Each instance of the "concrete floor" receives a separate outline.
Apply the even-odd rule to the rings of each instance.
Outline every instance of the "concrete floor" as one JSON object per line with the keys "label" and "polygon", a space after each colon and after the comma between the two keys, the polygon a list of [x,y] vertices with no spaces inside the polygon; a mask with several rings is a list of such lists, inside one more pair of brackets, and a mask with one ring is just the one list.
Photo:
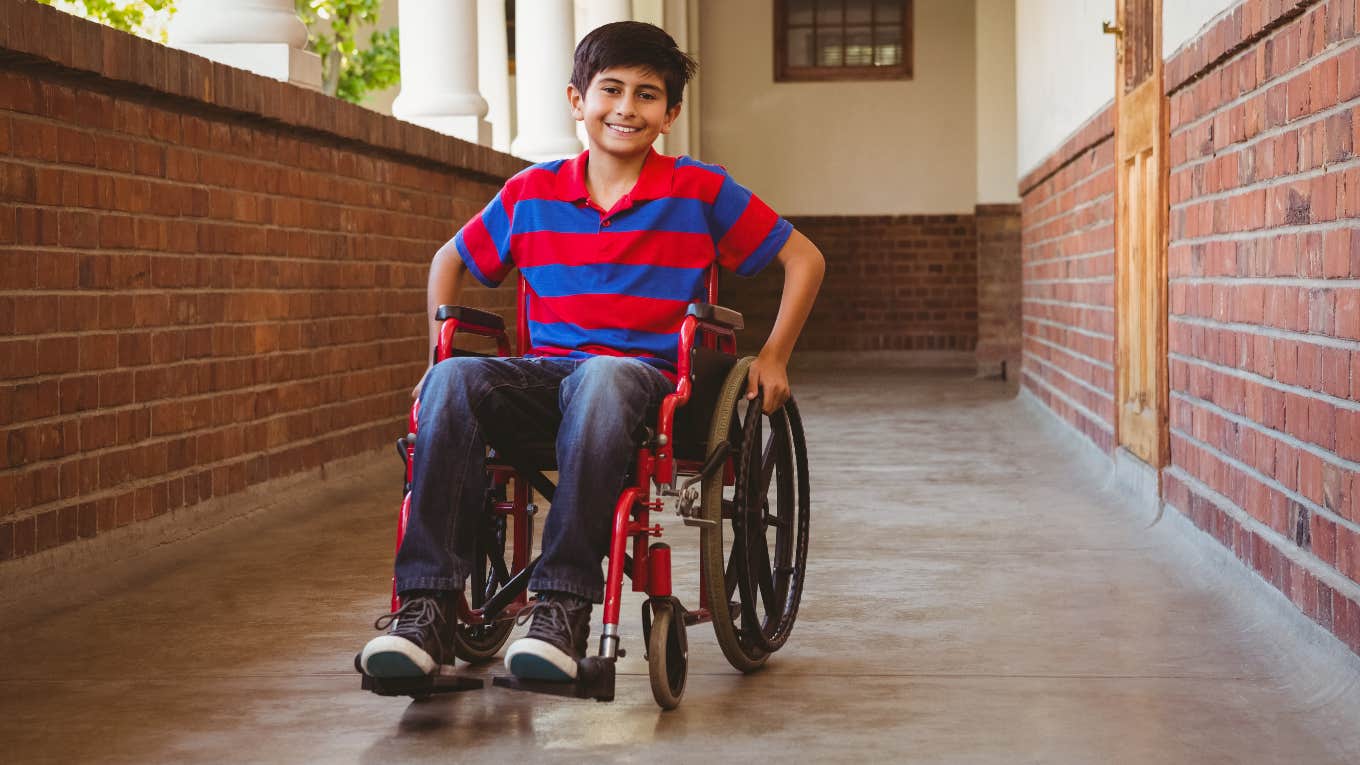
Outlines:
{"label": "concrete floor", "polygon": [[[637,596],[628,595],[617,701],[608,705],[492,689],[417,703],[362,693],[350,661],[385,608],[399,465],[386,451],[370,467],[290,492],[286,505],[154,552],[65,592],[79,603],[0,625],[0,760],[7,762],[321,762],[580,761],[762,760],[981,763],[1336,763],[1360,761],[1360,661],[1283,605],[1281,598],[1192,536],[1182,520],[1134,510],[1103,486],[1102,464],[1049,418],[996,382],[913,372],[839,370],[795,376],[811,439],[814,509],[808,588],[792,641],[760,673],[745,677],[728,668],[707,625],[691,630],[690,688],[679,710],[663,713],[652,702],[640,645]],[[692,571],[697,534],[676,524],[677,571]],[[676,591],[690,601],[694,576],[682,576]]]}

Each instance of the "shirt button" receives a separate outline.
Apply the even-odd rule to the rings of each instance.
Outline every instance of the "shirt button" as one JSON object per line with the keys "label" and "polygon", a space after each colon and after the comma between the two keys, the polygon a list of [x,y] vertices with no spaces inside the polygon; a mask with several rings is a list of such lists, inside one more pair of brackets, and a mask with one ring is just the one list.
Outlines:
{"label": "shirt button", "polygon": [[607,227],[611,225],[612,221],[607,219],[608,220],[606,220],[602,222],[602,226]]}

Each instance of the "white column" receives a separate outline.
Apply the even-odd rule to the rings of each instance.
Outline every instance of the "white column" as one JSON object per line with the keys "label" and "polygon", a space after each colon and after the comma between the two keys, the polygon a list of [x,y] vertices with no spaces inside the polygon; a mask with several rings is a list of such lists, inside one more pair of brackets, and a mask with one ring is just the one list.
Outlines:
{"label": "white column", "polygon": [[632,0],[576,0],[579,10],[576,38],[577,42],[594,29],[609,23],[632,19]]}
{"label": "white column", "polygon": [[516,89],[518,134],[512,145],[512,153],[535,162],[572,156],[580,151],[582,146],[575,133],[566,93],[571,71],[574,13],[572,0],[516,0]]}
{"label": "white column", "polygon": [[[576,0],[576,31],[575,38],[577,45],[590,32],[599,27],[612,22],[632,20],[632,0]],[[576,133],[579,141],[584,145],[589,141],[583,122],[576,122]]]}
{"label": "white column", "polygon": [[486,120],[488,105],[478,91],[478,0],[402,0],[399,9],[401,91],[393,103],[393,116],[448,135],[482,145],[490,145],[492,138],[491,127]]}
{"label": "white column", "polygon": [[180,0],[177,11],[167,29],[168,42],[172,46],[229,65],[319,91],[322,86],[321,60],[316,54],[306,51],[307,29],[296,14],[293,0],[237,0],[229,4],[216,0]]}
{"label": "white column", "polygon": [[505,6],[503,0],[478,0],[477,13],[478,82],[480,91],[488,104],[487,121],[491,123],[492,131],[491,145],[498,151],[509,152],[513,129],[511,117]]}
{"label": "white column", "polygon": [[[697,156],[697,118],[699,105],[698,92],[698,75],[690,81],[685,93],[680,115],[658,150],[672,154]],[[664,28],[675,40],[679,48],[697,58],[698,24],[691,22],[691,17],[697,17],[698,0],[667,0],[664,10],[665,22]]]}

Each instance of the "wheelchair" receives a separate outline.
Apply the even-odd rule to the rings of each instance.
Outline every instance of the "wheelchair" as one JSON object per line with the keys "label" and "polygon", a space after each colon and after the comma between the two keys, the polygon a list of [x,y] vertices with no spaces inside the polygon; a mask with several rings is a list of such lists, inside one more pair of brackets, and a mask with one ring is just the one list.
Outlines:
{"label": "wheelchair", "polygon": [[[653,697],[664,710],[678,707],[685,690],[688,664],[687,627],[711,622],[720,648],[731,666],[745,674],[760,669],[788,640],[798,613],[805,579],[810,513],[808,460],[801,417],[793,397],[771,415],[763,414],[760,396],[746,401],[747,371],[754,358],[736,355],[736,333],[744,327],[741,313],[717,306],[717,272],[711,267],[706,277],[707,302],[691,303],[680,328],[675,387],[638,433],[637,454],[614,508],[598,654],[582,659],[575,683],[546,683],[494,676],[494,686],[607,701],[615,698],[615,662],[626,654],[619,628],[624,579],[647,597],[642,605],[642,636]],[[474,664],[492,660],[509,638],[519,611],[528,605],[527,584],[536,563],[531,556],[536,494],[551,502],[555,486],[544,474],[556,469],[554,443],[524,443],[489,438],[486,513],[477,541],[473,569],[456,612],[455,656]],[[456,356],[491,355],[455,348],[455,337],[469,334],[495,341],[498,356],[510,356],[510,342],[501,316],[463,306],[440,306],[435,318],[442,322],[434,362]],[[662,516],[673,514],[685,525],[699,528],[699,590],[688,606],[672,590],[671,548],[663,541]],[[483,680],[441,669],[429,678],[394,680],[362,676],[362,688],[384,695],[416,697],[484,687]],[[405,466],[404,495],[396,534],[399,550],[409,514],[419,401],[412,404],[407,433],[396,445]],[[527,285],[521,275],[517,290],[519,354],[531,347],[526,305]],[[401,606],[393,578],[392,611]]]}

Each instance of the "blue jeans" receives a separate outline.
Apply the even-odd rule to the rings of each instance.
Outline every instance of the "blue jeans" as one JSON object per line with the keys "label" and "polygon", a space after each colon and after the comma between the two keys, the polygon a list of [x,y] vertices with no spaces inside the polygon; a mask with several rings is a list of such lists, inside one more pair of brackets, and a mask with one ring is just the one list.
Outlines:
{"label": "blue jeans", "polygon": [[635,359],[600,356],[585,359],[456,357],[435,365],[422,385],[413,471],[412,501],[406,531],[395,562],[397,590],[461,590],[473,566],[474,540],[487,509],[486,443],[507,443],[503,439],[551,440],[554,436],[560,478],[543,533],[541,559],[529,583],[532,590],[568,592],[598,602],[603,599],[602,560],[609,551],[613,511],[637,447],[636,435],[645,415],[675,388],[657,368]]}

